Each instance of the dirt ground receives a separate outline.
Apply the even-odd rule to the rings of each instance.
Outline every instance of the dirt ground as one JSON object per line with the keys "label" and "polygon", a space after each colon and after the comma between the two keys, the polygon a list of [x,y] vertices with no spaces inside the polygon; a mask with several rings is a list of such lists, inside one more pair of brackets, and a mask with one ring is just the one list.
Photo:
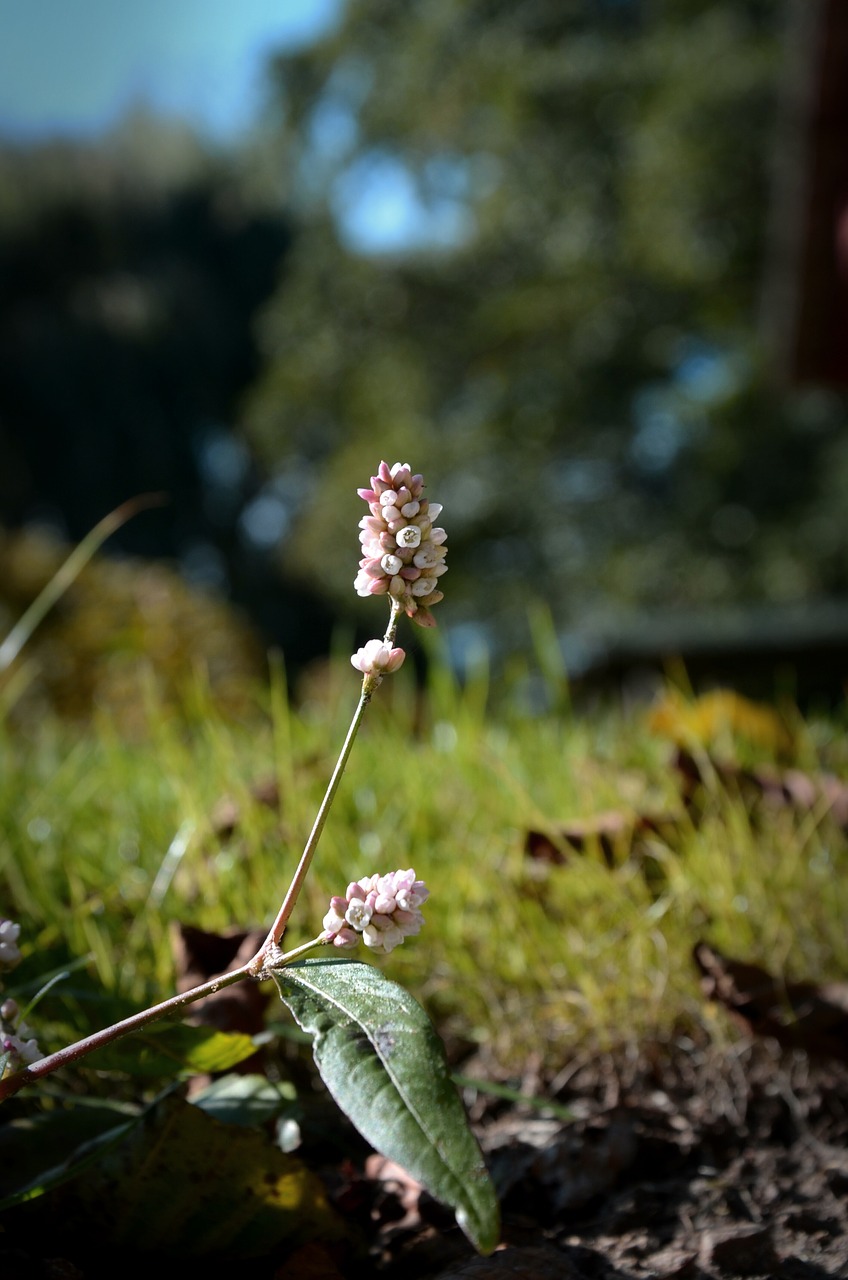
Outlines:
{"label": "dirt ground", "polygon": [[[359,1248],[311,1242],[287,1257],[258,1257],[227,1264],[207,1258],[159,1258],[148,1269],[161,1280],[203,1274],[237,1274],[245,1280],[493,1280],[510,1277],[520,1280],[727,1280],[755,1276],[792,1280],[848,1279],[848,1062],[831,1058],[815,1061],[799,1048],[781,1048],[771,1038],[757,1037],[720,1049],[695,1046],[688,1039],[623,1055],[578,1058],[550,1079],[528,1070],[521,1092],[550,1099],[570,1111],[567,1120],[469,1088],[465,1099],[502,1201],[503,1245],[489,1258],[477,1258],[448,1211],[431,1199],[401,1169],[369,1151],[324,1093],[312,1096],[334,1144],[303,1154],[320,1174],[338,1211],[362,1232]],[[83,1237],[81,1248],[65,1248],[48,1220],[40,1231],[17,1240],[0,1235],[1,1280],[108,1280],[125,1272],[126,1251],[102,1253],[96,1238]],[[461,1064],[465,1076],[496,1081],[496,1066],[482,1057]]]}
{"label": "dirt ground", "polygon": [[473,1119],[503,1202],[503,1246],[490,1259],[475,1258],[447,1214],[374,1156],[370,1170],[380,1190],[369,1211],[375,1228],[370,1266],[361,1273],[408,1280],[485,1280],[502,1276],[570,1280],[691,1280],[762,1276],[801,1280],[848,1277],[848,1066],[838,1062],[811,1062],[802,1050],[783,1051],[772,1041],[757,1039],[723,1051],[701,1051],[685,1041],[673,1048],[635,1054],[623,1063],[605,1059],[580,1063],[551,1082],[557,1101],[570,1107],[575,1118],[567,1123],[480,1097]]}

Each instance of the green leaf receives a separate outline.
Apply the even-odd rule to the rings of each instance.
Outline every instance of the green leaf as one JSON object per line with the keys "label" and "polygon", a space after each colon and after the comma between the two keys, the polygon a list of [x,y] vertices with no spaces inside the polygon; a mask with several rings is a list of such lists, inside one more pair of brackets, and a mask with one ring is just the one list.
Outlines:
{"label": "green leaf", "polygon": [[95,1052],[91,1064],[98,1070],[121,1071],[133,1076],[150,1077],[169,1077],[178,1074],[192,1075],[227,1071],[256,1052],[256,1047],[249,1035],[223,1032],[210,1027],[187,1024],[160,1023],[151,1025]]}
{"label": "green leaf", "polygon": [[139,1120],[138,1114],[128,1116],[112,1105],[63,1108],[31,1117],[20,1117],[0,1126],[0,1211],[37,1198],[78,1176],[103,1154],[105,1149],[120,1142]]}
{"label": "green leaf", "polygon": [[377,1150],[402,1165],[438,1199],[452,1207],[463,1231],[481,1253],[491,1253],[499,1240],[499,1211],[494,1189],[456,1089],[451,1081],[444,1048],[426,1013],[407,992],[370,965],[347,961],[311,959],[274,972],[281,996],[300,1026],[314,1036],[313,1052],[319,1071],[339,1107]]}
{"label": "green leaf", "polygon": [[261,1257],[285,1244],[293,1248],[309,1240],[333,1241],[346,1239],[349,1230],[330,1206],[320,1180],[296,1157],[281,1153],[261,1131],[224,1124],[173,1095],[156,1105],[121,1147],[112,1151],[86,1179],[74,1186],[74,1197],[65,1207],[72,1220],[83,1218],[94,1238],[102,1238],[117,1246],[177,1257],[204,1257],[220,1261]]}
{"label": "green leaf", "polygon": [[296,1090],[290,1082],[274,1082],[261,1075],[253,1074],[242,1075],[232,1074],[216,1080],[192,1097],[192,1104],[224,1123],[259,1126],[290,1106],[296,1098]]}

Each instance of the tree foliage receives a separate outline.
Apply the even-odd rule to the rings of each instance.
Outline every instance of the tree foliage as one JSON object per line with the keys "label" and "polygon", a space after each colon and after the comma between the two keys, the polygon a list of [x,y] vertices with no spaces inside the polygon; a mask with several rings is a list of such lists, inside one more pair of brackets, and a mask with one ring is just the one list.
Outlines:
{"label": "tree foliage", "polygon": [[275,65],[288,200],[298,227],[286,277],[264,315],[262,338],[267,363],[245,413],[251,433],[273,465],[300,476],[298,516],[285,546],[285,559],[342,601],[350,590],[349,531],[354,487],[382,455],[426,470],[450,524],[453,616],[493,617],[500,628],[520,627],[523,602],[543,594],[561,620],[575,621],[611,604],[688,606],[735,598],[786,599],[845,588],[846,568],[835,552],[845,520],[827,477],[848,462],[838,438],[839,409],[827,396],[783,396],[771,385],[756,331],[766,253],[770,176],[781,82],[784,3],[777,1],[525,0],[431,0],[411,6],[356,0],[333,35]]}

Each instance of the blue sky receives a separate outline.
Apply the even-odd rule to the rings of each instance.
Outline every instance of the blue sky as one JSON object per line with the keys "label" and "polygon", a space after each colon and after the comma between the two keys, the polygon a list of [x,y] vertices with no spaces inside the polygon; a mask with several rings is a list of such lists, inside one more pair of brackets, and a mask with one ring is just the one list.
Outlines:
{"label": "blue sky", "polygon": [[[260,116],[267,92],[266,68],[273,52],[306,45],[332,27],[340,17],[346,0],[0,0],[0,137],[27,144],[55,137],[92,138],[114,127],[130,110],[144,105],[160,114],[184,118],[209,138],[223,144],[237,141]],[[351,249],[365,254],[448,247],[464,240],[471,230],[468,211],[453,191],[440,192],[424,202],[407,167],[392,154],[370,153],[343,170],[334,187],[332,203],[342,237]],[[312,139],[321,149],[356,140],[355,116],[348,110],[332,117],[320,138]]]}
{"label": "blue sky", "polygon": [[334,23],[344,0],[0,0],[0,135],[25,142],[53,136],[93,136],[112,126],[132,107],[144,103],[163,113],[181,115],[221,142],[236,138],[254,121],[263,103],[263,72],[268,55],[276,49],[307,43]]}

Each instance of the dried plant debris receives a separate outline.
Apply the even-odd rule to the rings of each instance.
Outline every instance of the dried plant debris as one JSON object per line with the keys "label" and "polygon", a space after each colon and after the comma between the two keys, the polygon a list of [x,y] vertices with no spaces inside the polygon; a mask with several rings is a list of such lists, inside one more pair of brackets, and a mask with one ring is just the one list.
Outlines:
{"label": "dried plant debris", "polygon": [[801,1048],[813,1057],[830,1057],[848,1063],[848,983],[789,982],[754,964],[728,958],[704,942],[699,942],[694,949],[694,959],[702,975],[701,984],[706,997],[725,1006],[748,1032],[760,1036],[771,1036],[783,1047]]}

